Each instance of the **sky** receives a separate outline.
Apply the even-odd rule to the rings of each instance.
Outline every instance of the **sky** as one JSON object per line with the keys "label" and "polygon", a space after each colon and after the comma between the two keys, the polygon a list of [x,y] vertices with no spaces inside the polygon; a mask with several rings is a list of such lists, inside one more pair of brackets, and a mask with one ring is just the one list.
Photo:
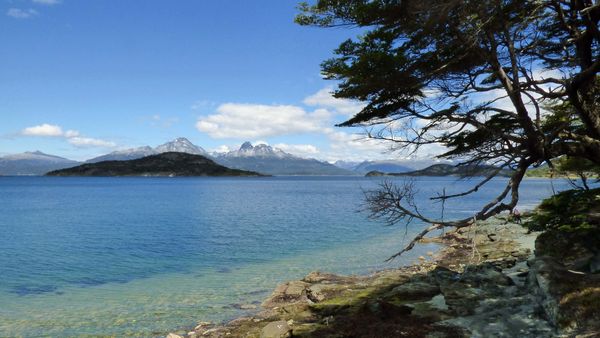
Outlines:
{"label": "sky", "polygon": [[333,50],[345,39],[356,36],[357,31],[345,28],[326,29],[300,26],[294,23],[297,0],[232,1],[162,0],[0,0],[0,40],[2,44],[0,61],[0,155],[36,150],[77,160],[83,160],[116,150],[148,145],[155,146],[182,136],[210,151],[224,151],[236,148],[244,141],[269,144],[296,155],[330,161],[392,158],[385,145],[362,141],[361,129],[333,127],[361,109],[362,103],[335,99],[330,94],[336,83],[321,78],[320,63],[333,55]]}

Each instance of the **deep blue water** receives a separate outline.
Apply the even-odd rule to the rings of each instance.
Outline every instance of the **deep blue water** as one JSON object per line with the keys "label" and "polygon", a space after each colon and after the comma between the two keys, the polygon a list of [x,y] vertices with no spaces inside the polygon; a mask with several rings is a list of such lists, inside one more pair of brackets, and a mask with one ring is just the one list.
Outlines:
{"label": "deep blue water", "polygon": [[[380,179],[354,177],[191,178],[98,178],[0,177],[0,336],[72,335],[91,334],[146,336],[157,335],[194,324],[198,319],[223,320],[241,314],[234,304],[259,302],[279,281],[301,277],[312,270],[320,269],[341,273],[360,273],[409,263],[424,252],[434,249],[433,245],[423,246],[390,265],[382,262],[403,244],[405,230],[403,226],[388,227],[367,219],[366,214],[359,212],[363,201],[363,190],[374,188]],[[441,205],[432,203],[425,197],[446,187],[448,193],[464,189],[469,182],[448,178],[420,178],[415,181],[423,213],[433,216],[441,215]],[[444,206],[445,217],[466,217],[500,191],[505,180],[499,179],[478,194]],[[543,179],[527,179],[522,186],[520,208],[530,208],[552,193],[551,181]],[[565,182],[555,181],[554,190],[567,189]],[[409,235],[418,231],[421,225],[414,223],[408,229]]]}

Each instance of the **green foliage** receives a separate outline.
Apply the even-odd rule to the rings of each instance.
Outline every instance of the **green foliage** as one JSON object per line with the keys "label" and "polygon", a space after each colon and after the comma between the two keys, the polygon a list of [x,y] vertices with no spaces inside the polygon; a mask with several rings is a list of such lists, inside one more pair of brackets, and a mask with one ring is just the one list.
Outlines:
{"label": "green foliage", "polygon": [[[588,160],[600,165],[600,80],[598,76],[600,69],[600,6],[595,6],[593,1],[520,0],[314,0],[300,5],[296,23],[320,27],[352,27],[361,34],[341,43],[330,59],[323,61],[321,69],[326,78],[336,81],[335,97],[363,101],[364,108],[339,126],[365,127],[369,137],[390,142],[392,150],[418,151],[419,147],[443,146],[447,149],[436,157],[455,160],[463,166],[489,164],[514,172],[504,190],[472,217],[454,221],[432,220],[424,217],[410,205],[402,205],[411,191],[388,189],[389,199],[372,199],[373,209],[384,215],[395,207],[399,219],[417,219],[442,226],[457,225],[488,218],[516,207],[519,198],[518,189],[526,170],[565,156],[570,157],[565,167],[571,169],[589,168]],[[568,221],[548,216],[549,226],[563,229],[588,227],[588,221],[574,214]],[[469,190],[455,195],[441,195],[439,199],[459,198],[477,191],[497,174],[492,174]],[[585,190],[589,189],[585,177],[578,173]],[[544,103],[552,103],[552,110],[544,109]]]}
{"label": "green foliage", "polygon": [[525,224],[529,229],[536,231],[550,230],[573,233],[575,232],[596,233],[600,232],[600,221],[599,217],[600,207],[600,188],[585,191],[581,190],[570,190],[562,192],[543,201],[529,220]]}

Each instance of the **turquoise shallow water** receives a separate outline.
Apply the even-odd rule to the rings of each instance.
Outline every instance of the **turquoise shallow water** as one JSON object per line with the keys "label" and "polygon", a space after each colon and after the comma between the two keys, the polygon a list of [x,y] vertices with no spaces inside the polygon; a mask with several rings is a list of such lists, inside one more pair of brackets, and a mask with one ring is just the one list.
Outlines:
{"label": "turquoise shallow water", "polygon": [[[410,263],[425,252],[436,249],[434,245],[421,246],[401,259],[386,265],[382,261],[401,246],[404,238],[419,230],[420,225],[388,227],[369,220],[360,212],[363,189],[373,188],[380,180],[354,177],[194,178],[88,178],[0,177],[0,336],[77,336],[81,335],[158,336],[180,328],[191,327],[199,320],[223,321],[245,313],[239,305],[256,304],[266,297],[277,283],[302,276],[317,269],[340,273],[363,273]],[[465,187],[466,182],[448,178],[420,178],[414,183],[422,193],[423,213],[439,216],[441,205],[429,203],[423,196],[446,187],[448,192]],[[495,180],[491,190],[445,206],[445,216],[452,217],[467,216],[499,190],[503,180]],[[521,209],[530,208],[552,193],[551,181],[530,179],[525,182],[522,192]],[[554,188],[558,190],[568,187],[562,182],[555,182]]]}

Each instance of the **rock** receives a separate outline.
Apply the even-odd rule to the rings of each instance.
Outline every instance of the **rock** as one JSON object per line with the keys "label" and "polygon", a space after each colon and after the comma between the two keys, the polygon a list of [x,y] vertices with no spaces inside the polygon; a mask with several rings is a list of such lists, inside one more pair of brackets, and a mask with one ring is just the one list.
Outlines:
{"label": "rock", "polygon": [[256,309],[257,307],[256,305],[252,304],[239,304],[235,303],[237,304],[231,304],[232,307],[236,309],[243,310],[249,310]]}
{"label": "rock", "polygon": [[461,275],[460,280],[471,285],[476,286],[486,285],[491,286],[507,286],[514,285],[514,281],[509,277],[502,273],[502,270],[491,263],[485,263],[475,266],[467,266],[463,274]]}
{"label": "rock", "polygon": [[303,302],[307,302],[309,300],[306,296],[306,289],[311,284],[301,281],[291,281],[278,285],[274,291],[271,296],[262,303],[262,306],[266,308],[273,308],[283,303]]}
{"label": "rock", "polygon": [[217,328],[214,328],[206,330],[201,334],[204,335],[208,335],[219,331],[219,329]]}
{"label": "rock", "polygon": [[262,329],[261,333],[260,338],[286,338],[292,336],[292,330],[286,321],[275,321],[277,322],[272,322],[268,324]]}
{"label": "rock", "polygon": [[183,338],[183,337],[174,333],[170,333],[165,337],[168,338]]}
{"label": "rock", "polygon": [[326,297],[324,293],[325,288],[324,287],[324,286],[320,284],[316,284],[307,289],[307,297],[313,302],[317,303],[323,301]]}
{"label": "rock", "polygon": [[323,273],[318,271],[314,271],[310,273],[305,277],[303,279],[304,282],[313,283],[317,283],[325,281],[334,281],[339,279],[341,277],[336,275],[328,273]]}
{"label": "rock", "polygon": [[556,271],[559,267],[559,265],[556,261],[549,257],[540,257],[533,259],[529,262],[530,270],[528,278],[528,282],[533,288],[538,297],[546,315],[550,322],[555,326],[557,325],[558,307],[558,302],[556,298],[552,296],[550,288],[551,282],[550,278],[553,273],[552,271]]}
{"label": "rock", "polygon": [[596,253],[590,260],[589,265],[589,269],[591,273],[595,274],[600,272],[600,253]]}
{"label": "rock", "polygon": [[440,293],[440,289],[437,284],[423,281],[411,281],[400,285],[394,288],[386,294],[387,297],[394,298],[400,300],[408,300],[429,299],[436,295]]}
{"label": "rock", "polygon": [[213,325],[213,323],[204,321],[200,322],[197,322],[199,323],[195,326],[194,330],[197,331],[204,329]]}

